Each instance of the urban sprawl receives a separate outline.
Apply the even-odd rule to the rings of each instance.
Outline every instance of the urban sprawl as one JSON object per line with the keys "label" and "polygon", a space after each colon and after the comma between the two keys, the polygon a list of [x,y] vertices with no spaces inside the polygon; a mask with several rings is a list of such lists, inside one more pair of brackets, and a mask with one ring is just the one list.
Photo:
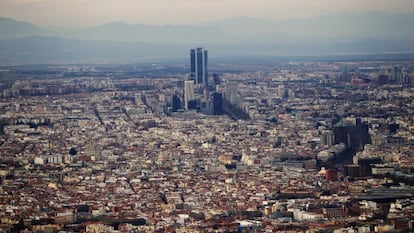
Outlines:
{"label": "urban sprawl", "polygon": [[[402,61],[277,62],[273,64],[243,65],[207,64],[207,50],[198,48],[191,51],[191,66],[146,65],[155,73],[141,72],[137,66],[75,66],[5,67],[0,70],[1,85],[0,90],[0,232],[300,232],[414,232],[414,63]],[[187,69],[187,73],[173,72]]]}

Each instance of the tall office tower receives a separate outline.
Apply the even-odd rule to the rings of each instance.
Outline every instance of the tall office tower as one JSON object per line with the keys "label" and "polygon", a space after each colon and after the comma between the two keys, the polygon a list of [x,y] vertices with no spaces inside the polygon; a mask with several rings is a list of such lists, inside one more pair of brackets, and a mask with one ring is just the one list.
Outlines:
{"label": "tall office tower", "polygon": [[184,104],[185,110],[188,110],[189,108],[189,102],[195,100],[194,89],[194,81],[192,80],[186,80],[184,83]]}
{"label": "tall office tower", "polygon": [[179,108],[180,110],[181,105],[181,101],[179,96],[176,93],[174,96],[173,94],[172,101],[172,112],[177,112],[178,110]]}
{"label": "tall office tower", "polygon": [[207,51],[203,48],[197,48],[195,49],[191,49],[191,75],[194,79],[196,84],[200,84],[204,83],[204,86],[207,87],[208,85],[208,74],[207,69],[208,55]]}
{"label": "tall office tower", "polygon": [[221,93],[215,92],[213,93],[212,94],[213,110],[213,114],[215,115],[219,115],[223,114],[223,97]]}

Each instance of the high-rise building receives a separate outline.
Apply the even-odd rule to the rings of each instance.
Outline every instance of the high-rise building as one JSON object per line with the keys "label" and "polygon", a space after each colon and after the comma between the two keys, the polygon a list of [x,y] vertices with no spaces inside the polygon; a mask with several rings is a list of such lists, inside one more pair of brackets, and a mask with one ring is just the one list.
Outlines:
{"label": "high-rise building", "polygon": [[215,115],[219,115],[223,114],[223,98],[221,93],[215,92],[213,93],[212,94],[212,98],[213,110],[213,114]]}
{"label": "high-rise building", "polygon": [[188,110],[189,108],[189,102],[195,100],[194,89],[194,81],[192,80],[186,80],[184,83],[184,104],[185,110]]}
{"label": "high-rise building", "polygon": [[181,105],[181,101],[179,96],[176,93],[174,96],[173,94],[172,101],[172,112],[177,112],[178,110],[179,108],[180,110]]}
{"label": "high-rise building", "polygon": [[193,79],[194,79],[196,84],[204,84],[205,87],[209,86],[208,85],[208,74],[207,70],[208,56],[207,50],[203,48],[197,48],[195,49],[191,49],[190,58],[191,56],[191,75]]}

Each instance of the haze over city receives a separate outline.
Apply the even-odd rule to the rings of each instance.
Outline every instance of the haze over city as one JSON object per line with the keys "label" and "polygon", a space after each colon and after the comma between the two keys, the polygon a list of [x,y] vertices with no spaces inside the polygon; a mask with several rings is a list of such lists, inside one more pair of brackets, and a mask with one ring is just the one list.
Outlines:
{"label": "haze over city", "polygon": [[414,19],[414,1],[373,1],[333,1],[323,0],[307,1],[303,0],[285,1],[262,0],[256,1],[241,0],[209,1],[164,0],[144,1],[127,0],[123,1],[73,1],[25,0],[13,1],[0,1],[0,61],[4,64],[41,64],[52,63],[56,64],[85,62],[94,64],[148,62],[182,60],[186,58],[186,48],[196,46],[209,47],[217,58],[229,60],[240,59],[258,59],[277,58],[289,56],[327,56],[393,54],[414,54],[414,32],[412,23]]}
{"label": "haze over city", "polygon": [[259,233],[395,233],[414,232],[414,1],[392,0],[290,0],[146,0],[0,0],[0,233]]}

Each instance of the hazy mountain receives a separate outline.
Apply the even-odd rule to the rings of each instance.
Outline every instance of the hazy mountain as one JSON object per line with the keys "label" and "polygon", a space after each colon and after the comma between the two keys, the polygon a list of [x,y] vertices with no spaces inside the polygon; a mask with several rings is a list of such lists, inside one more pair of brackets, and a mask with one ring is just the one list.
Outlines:
{"label": "hazy mountain", "polygon": [[191,43],[195,41],[200,43],[215,42],[225,42],[230,41],[232,37],[218,28],[214,27],[193,26],[181,25],[151,26],[150,25],[136,24],[132,25],[123,23],[108,23],[108,24],[92,27],[86,29],[82,38],[92,40],[103,40],[137,42],[152,42],[175,43]]}
{"label": "hazy mountain", "polygon": [[227,19],[221,21],[204,24],[212,27],[216,27],[230,34],[254,37],[259,40],[264,39],[270,40],[274,39],[279,40],[278,35],[282,39],[338,39],[342,40],[368,38],[401,38],[414,37],[414,14],[391,14],[375,12],[360,14],[326,15],[318,17],[301,19],[271,20],[258,19],[256,18],[242,17]]}
{"label": "hazy mountain", "polygon": [[86,28],[46,28],[42,30],[32,24],[5,18],[0,18],[0,38],[13,38],[33,36],[57,36],[71,39],[140,42],[181,43],[215,43],[240,42],[251,43],[267,41],[269,42],[288,41],[306,39],[334,39],[343,41],[355,39],[390,38],[403,38],[414,37],[414,14],[393,14],[372,12],[368,13],[333,15],[329,15],[311,18],[278,20],[269,20],[245,17],[232,18],[198,25],[168,25],[160,26],[156,25],[130,24],[119,22],[114,22]]}
{"label": "hazy mountain", "polygon": [[111,23],[85,28],[47,28],[41,29],[31,24],[8,19],[0,18],[0,63],[5,64],[50,63],[80,63],[87,62],[94,63],[154,61],[159,59],[188,58],[189,48],[196,46],[203,46],[209,49],[211,57],[252,57],[263,56],[267,57],[282,56],[311,56],[349,54],[408,53],[414,53],[414,14],[401,14],[367,13],[363,14],[331,15],[305,19],[268,20],[244,17],[234,18],[197,25],[170,25],[160,26],[137,24]]}
{"label": "hazy mountain", "polygon": [[39,28],[32,24],[25,22],[13,20],[14,19],[4,18],[0,17],[0,39],[8,39],[25,37],[29,36],[42,35],[44,32]]}
{"label": "hazy mountain", "polygon": [[139,24],[128,24],[117,22],[91,27],[81,30],[64,33],[61,32],[54,35],[58,36],[67,37],[77,39],[140,42],[181,43],[239,43],[288,42],[306,39],[334,39],[342,41],[360,39],[385,38],[401,38],[414,37],[414,27],[411,22],[414,22],[414,14],[393,14],[379,13],[371,12],[373,13],[357,14],[329,15],[312,18],[301,19],[269,20],[246,17],[241,17],[226,19],[221,21],[202,24],[193,26],[187,25],[171,25],[159,26]]}

